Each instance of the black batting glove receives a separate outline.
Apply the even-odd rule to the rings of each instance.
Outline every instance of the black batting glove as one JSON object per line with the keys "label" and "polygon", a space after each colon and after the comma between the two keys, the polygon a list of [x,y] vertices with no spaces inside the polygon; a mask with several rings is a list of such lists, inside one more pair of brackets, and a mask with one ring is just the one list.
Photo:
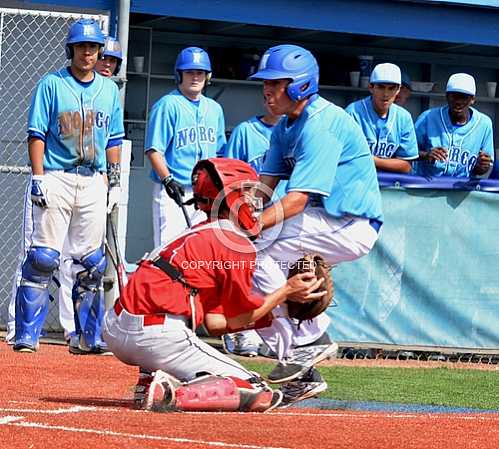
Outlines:
{"label": "black batting glove", "polygon": [[161,181],[169,197],[173,199],[179,207],[182,207],[183,199],[185,192],[184,188],[181,184],[174,180],[172,175],[169,175]]}

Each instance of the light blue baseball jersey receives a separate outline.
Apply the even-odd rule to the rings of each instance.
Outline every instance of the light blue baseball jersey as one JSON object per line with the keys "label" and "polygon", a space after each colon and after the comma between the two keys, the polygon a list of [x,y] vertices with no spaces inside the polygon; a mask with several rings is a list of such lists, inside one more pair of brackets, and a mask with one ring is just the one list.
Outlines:
{"label": "light blue baseball jersey", "polygon": [[120,144],[124,136],[123,117],[118,88],[114,82],[96,73],[93,81],[85,83],[78,81],[66,68],[45,76],[38,84],[32,99],[28,121],[28,132],[30,136],[37,137],[45,141],[44,170],[58,170],[69,169],[77,165],[88,165],[99,171],[106,171],[106,149]]}
{"label": "light blue baseball jersey", "polygon": [[419,149],[425,152],[437,147],[442,147],[448,150],[448,161],[437,161],[433,164],[427,163],[421,161],[416,164],[415,170],[417,174],[424,176],[441,176],[470,177],[476,164],[479,152],[482,151],[486,153],[494,160],[493,130],[491,119],[486,115],[473,108],[470,108],[471,116],[466,125],[458,126],[452,124],[449,114],[449,107],[447,106],[430,109],[422,113],[416,121],[416,132]]}
{"label": "light blue baseball jersey", "polygon": [[224,157],[238,159],[248,163],[258,172],[260,172],[266,151],[270,148],[270,140],[274,126],[267,125],[261,121],[259,117],[253,117],[241,123],[233,129],[224,153]]}
{"label": "light blue baseball jersey", "polygon": [[407,160],[418,159],[418,149],[414,125],[410,113],[403,108],[395,104],[391,105],[386,119],[381,118],[374,109],[371,96],[352,103],[346,108],[346,112],[350,114],[361,127],[373,155],[383,159],[395,158]]}
{"label": "light blue baseball jersey", "polygon": [[297,191],[305,192],[319,196],[323,206],[329,215],[336,217],[351,215],[382,221],[381,199],[374,162],[365,138],[359,125],[342,109],[321,97],[314,95],[298,118],[290,124],[288,118],[282,119],[276,126],[272,135],[270,148],[264,162],[261,174],[289,178],[286,192]]}
{"label": "light blue baseball jersey", "polygon": [[[221,106],[213,100],[202,95],[197,103],[189,100],[176,89],[164,96],[153,105],[149,118],[145,146],[146,151],[153,149],[164,154],[168,168],[175,180],[186,186],[190,186],[192,170],[197,161],[223,154],[226,143],[224,117]],[[159,178],[153,170],[150,177],[156,182],[160,182]]]}
{"label": "light blue baseball jersey", "polygon": [[[256,116],[241,123],[233,129],[225,150],[224,157],[238,159],[249,163],[255,169],[258,174],[261,171],[266,152],[269,150],[271,137],[273,130],[276,126],[267,125],[261,121],[260,117]],[[281,181],[274,190],[272,200],[277,200],[285,195],[285,188],[288,181]]]}

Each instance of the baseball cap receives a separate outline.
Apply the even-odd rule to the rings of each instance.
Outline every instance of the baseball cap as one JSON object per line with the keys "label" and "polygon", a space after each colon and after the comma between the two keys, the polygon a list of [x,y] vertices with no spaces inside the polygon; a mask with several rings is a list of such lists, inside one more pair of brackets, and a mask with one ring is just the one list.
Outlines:
{"label": "baseball cap", "polygon": [[450,76],[447,84],[446,91],[447,93],[454,92],[462,93],[468,95],[475,96],[476,92],[476,87],[474,78],[470,75],[465,73],[457,73]]}
{"label": "baseball cap", "polygon": [[401,76],[401,84],[411,90],[412,90],[411,84],[411,80],[409,75],[404,71],[402,71]]}
{"label": "baseball cap", "polygon": [[400,69],[397,65],[390,63],[383,63],[375,66],[371,74],[370,79],[370,83],[374,84],[378,83],[395,84],[401,84],[401,73]]}

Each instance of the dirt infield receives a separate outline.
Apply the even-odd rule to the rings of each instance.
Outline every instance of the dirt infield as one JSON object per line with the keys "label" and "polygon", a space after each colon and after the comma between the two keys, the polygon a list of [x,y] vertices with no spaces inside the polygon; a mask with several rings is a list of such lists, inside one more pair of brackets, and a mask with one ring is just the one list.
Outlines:
{"label": "dirt infield", "polygon": [[[132,389],[136,379],[136,369],[122,364],[113,357],[83,356],[71,356],[64,346],[43,345],[37,354],[16,354],[4,343],[0,343],[1,381],[2,394],[0,398],[0,449],[96,448],[115,449],[164,448],[181,449],[220,448],[268,449],[275,448],[305,449],[348,448],[390,449],[421,448],[449,449],[470,448],[497,448],[499,439],[499,413],[475,413],[467,414],[372,412],[348,410],[322,410],[310,408],[288,408],[265,414],[213,413],[156,413],[131,410]],[[367,363],[374,361],[355,361]]]}

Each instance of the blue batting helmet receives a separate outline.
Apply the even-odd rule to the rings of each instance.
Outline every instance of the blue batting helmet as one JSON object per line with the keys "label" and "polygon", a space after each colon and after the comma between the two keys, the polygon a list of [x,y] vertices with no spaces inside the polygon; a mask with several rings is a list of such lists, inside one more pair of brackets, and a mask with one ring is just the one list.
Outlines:
{"label": "blue batting helmet", "polygon": [[249,78],[253,80],[264,80],[291,79],[291,83],[287,86],[287,92],[290,98],[294,101],[298,101],[318,92],[319,74],[319,68],[315,57],[307,50],[301,47],[294,45],[285,44],[272,47],[265,52],[261,59],[258,71]]}
{"label": "blue batting helmet", "polygon": [[112,37],[108,37],[105,42],[102,54],[103,59],[108,56],[113,57],[117,59],[117,64],[116,68],[112,74],[116,76],[119,73],[123,58],[121,46],[118,40]]}
{"label": "blue batting helmet", "polygon": [[97,43],[102,47],[105,42],[105,36],[101,30],[98,22],[93,19],[79,19],[70,26],[66,42],[66,55],[68,59],[72,59],[73,55],[72,45],[85,42]]}
{"label": "blue batting helmet", "polygon": [[190,70],[201,70],[207,72],[208,81],[211,74],[211,64],[208,53],[199,47],[187,47],[179,53],[176,60],[174,69],[176,81],[179,83],[181,82],[181,71]]}

